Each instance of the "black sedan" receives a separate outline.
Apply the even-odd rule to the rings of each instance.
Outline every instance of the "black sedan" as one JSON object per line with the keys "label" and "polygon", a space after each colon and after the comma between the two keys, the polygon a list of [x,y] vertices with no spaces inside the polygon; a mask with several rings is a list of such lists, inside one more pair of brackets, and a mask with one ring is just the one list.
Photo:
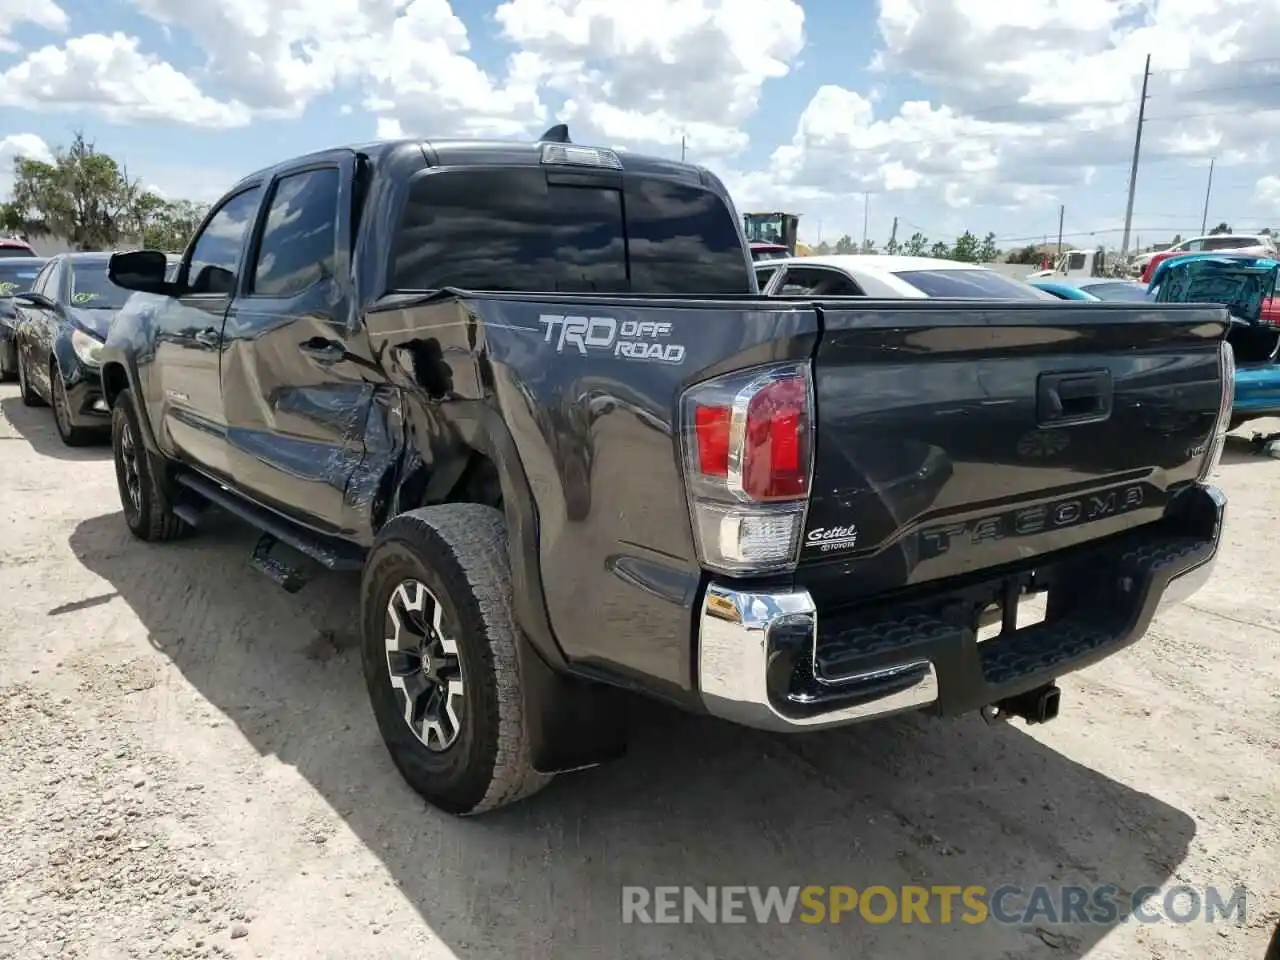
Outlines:
{"label": "black sedan", "polygon": [[38,257],[0,258],[0,381],[7,381],[17,377],[17,362],[15,342],[17,317],[12,297],[30,289],[40,270],[47,261]]}
{"label": "black sedan", "polygon": [[28,406],[51,404],[58,433],[65,444],[76,447],[106,434],[110,427],[109,411],[102,394],[98,355],[114,316],[132,293],[111,283],[107,276],[108,253],[67,253],[50,258],[28,291],[13,297],[17,315],[17,364],[22,400]]}

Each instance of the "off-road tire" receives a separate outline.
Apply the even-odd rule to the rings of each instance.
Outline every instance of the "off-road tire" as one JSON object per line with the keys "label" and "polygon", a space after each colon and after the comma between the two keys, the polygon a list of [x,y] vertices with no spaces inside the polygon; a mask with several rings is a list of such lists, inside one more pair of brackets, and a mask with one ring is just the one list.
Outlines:
{"label": "off-road tire", "polygon": [[[169,498],[143,443],[138,410],[130,390],[126,389],[119,393],[112,407],[111,440],[118,489],[125,521],[130,531],[136,538],[148,542],[162,542],[176,539],[189,532],[190,526],[172,512]],[[127,431],[134,446],[141,504],[136,509],[128,492],[125,457],[121,447]]]}
{"label": "off-road tire", "polygon": [[46,405],[44,400],[31,386],[25,362],[22,358],[21,351],[15,347],[17,354],[17,365],[20,388],[20,394],[23,405],[29,407],[42,407]]}
{"label": "off-road tire", "polygon": [[[52,358],[49,365],[50,392],[52,400],[51,407],[53,411],[55,427],[63,444],[69,447],[82,447],[99,438],[99,432],[70,424],[70,401],[65,395],[65,387],[57,360]],[[59,391],[63,391],[63,397],[59,399]]]}
{"label": "off-road tire", "polygon": [[[394,763],[408,783],[432,805],[458,816],[488,812],[532,795],[550,782],[552,776],[532,769],[521,694],[517,647],[522,641],[513,614],[505,519],[499,510],[478,504],[450,504],[416,509],[395,517],[379,532],[365,564],[361,595],[362,663],[376,722]],[[414,579],[428,588],[443,608],[445,629],[456,642],[464,680],[465,703],[460,735],[446,751],[430,751],[411,731],[391,682],[385,645],[388,602],[400,584]]]}

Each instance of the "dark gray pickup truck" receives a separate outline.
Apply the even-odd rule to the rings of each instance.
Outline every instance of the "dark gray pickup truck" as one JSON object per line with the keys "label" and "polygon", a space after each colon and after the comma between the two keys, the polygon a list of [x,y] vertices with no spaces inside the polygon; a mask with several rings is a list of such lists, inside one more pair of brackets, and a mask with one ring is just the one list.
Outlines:
{"label": "dark gray pickup truck", "polygon": [[[362,572],[363,663],[376,720],[399,771],[431,802],[454,813],[480,813],[532,793],[554,774],[616,757],[625,747],[624,690],[759,728],[805,732],[910,710],[1050,720],[1058,711],[1056,680],[1141,638],[1160,605],[1192,591],[1210,574],[1226,501],[1207,481],[1220,455],[1231,395],[1225,312],[1219,307],[1023,302],[763,299],[738,218],[720,181],[700,167],[575,145],[554,127],[539,143],[400,140],[313,153],[243,179],[216,204],[168,282],[163,254],[139,251],[113,257],[112,280],[138,292],[115,322],[101,355],[124,521],[144,541],[170,540],[228,511],[262,531],[251,562],[292,591],[314,565]],[[1019,623],[1019,608],[1043,599],[1041,622]]]}

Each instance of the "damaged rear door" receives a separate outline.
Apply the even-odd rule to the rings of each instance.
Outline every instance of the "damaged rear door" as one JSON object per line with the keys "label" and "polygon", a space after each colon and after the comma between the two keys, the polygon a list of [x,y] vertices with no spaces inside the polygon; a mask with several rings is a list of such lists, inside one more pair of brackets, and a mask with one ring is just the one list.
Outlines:
{"label": "damaged rear door", "polygon": [[336,151],[331,156],[277,172],[267,187],[267,198],[249,250],[245,280],[225,319],[221,373],[232,479],[242,492],[322,532],[350,536],[359,525],[360,503],[349,492],[365,454],[364,438],[375,385],[366,379],[373,365],[367,359],[354,302],[350,265],[356,157],[348,151]]}

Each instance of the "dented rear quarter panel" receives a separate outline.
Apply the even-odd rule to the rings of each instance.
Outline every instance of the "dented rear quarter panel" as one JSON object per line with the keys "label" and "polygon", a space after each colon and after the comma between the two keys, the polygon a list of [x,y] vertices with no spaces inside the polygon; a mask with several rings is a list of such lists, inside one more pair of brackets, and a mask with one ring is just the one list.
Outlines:
{"label": "dented rear quarter panel", "polygon": [[[678,454],[677,400],[684,387],[718,373],[773,361],[810,357],[817,342],[817,315],[811,307],[780,302],[657,300],[593,297],[464,295],[372,312],[366,318],[372,350],[405,393],[409,445],[419,450],[429,470],[464,447],[495,446],[490,430],[508,435],[527,485],[510,484],[505,496],[527,495],[537,523],[530,561],[540,573],[545,609],[562,652],[577,668],[631,681],[676,701],[691,699],[694,684],[690,630],[701,581]],[[565,317],[597,317],[593,336],[565,336]],[[620,336],[644,324],[645,338]],[[618,346],[642,341],[658,347]]]}

